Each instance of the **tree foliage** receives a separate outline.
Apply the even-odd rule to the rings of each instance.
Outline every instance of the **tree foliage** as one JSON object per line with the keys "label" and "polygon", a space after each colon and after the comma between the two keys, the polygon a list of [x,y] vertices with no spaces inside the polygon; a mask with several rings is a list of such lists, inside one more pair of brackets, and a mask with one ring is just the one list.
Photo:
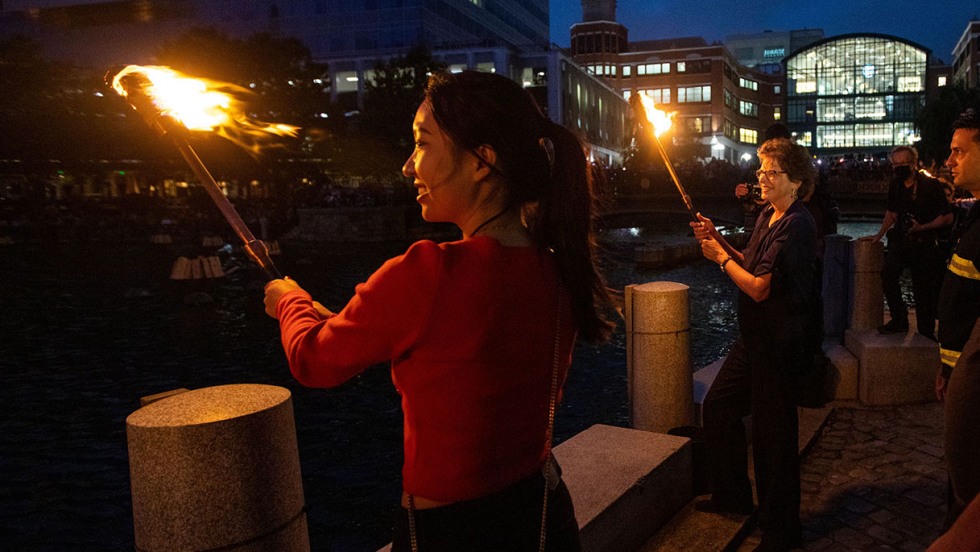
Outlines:
{"label": "tree foliage", "polygon": [[389,148],[407,154],[411,142],[411,126],[414,115],[422,99],[428,76],[432,72],[444,70],[446,65],[436,61],[425,47],[416,46],[403,57],[396,58],[386,62],[378,62],[374,69],[374,77],[365,84],[366,90],[361,118],[361,128],[369,135],[385,144]]}
{"label": "tree foliage", "polygon": [[319,114],[327,112],[329,103],[327,66],[313,62],[309,49],[294,37],[281,38],[265,33],[256,34],[244,40],[230,37],[213,29],[202,28],[192,30],[161,47],[157,54],[159,64],[168,66],[192,76],[233,83],[253,93],[248,105],[261,119],[306,127],[315,123]]}
{"label": "tree foliage", "polygon": [[0,125],[6,137],[1,153],[5,156],[20,158],[42,148],[45,141],[55,136],[53,129],[62,127],[64,123],[58,117],[65,111],[59,104],[60,90],[58,77],[63,71],[55,64],[43,58],[40,44],[30,38],[15,36],[0,40],[0,91]]}
{"label": "tree foliage", "polygon": [[934,100],[928,103],[916,119],[915,123],[919,131],[921,139],[917,145],[920,156],[924,161],[934,160],[942,164],[950,153],[949,146],[952,134],[952,124],[955,120],[967,107],[980,105],[980,89],[970,89],[961,83],[941,87],[937,96]]}

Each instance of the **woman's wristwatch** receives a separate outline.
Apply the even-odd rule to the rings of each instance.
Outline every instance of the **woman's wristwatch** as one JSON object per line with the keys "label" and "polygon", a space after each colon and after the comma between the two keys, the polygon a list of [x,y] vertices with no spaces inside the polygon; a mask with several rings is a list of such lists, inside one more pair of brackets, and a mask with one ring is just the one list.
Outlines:
{"label": "woman's wristwatch", "polygon": [[724,273],[728,274],[727,273],[725,269],[727,263],[733,260],[730,256],[723,261],[719,264],[720,270]]}

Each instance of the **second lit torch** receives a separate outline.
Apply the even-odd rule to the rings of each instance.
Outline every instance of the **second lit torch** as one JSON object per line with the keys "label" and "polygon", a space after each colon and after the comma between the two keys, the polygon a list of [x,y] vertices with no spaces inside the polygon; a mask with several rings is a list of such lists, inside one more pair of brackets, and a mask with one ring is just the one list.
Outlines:
{"label": "second lit torch", "polygon": [[672,125],[671,115],[661,110],[657,109],[653,100],[644,94],[639,94],[644,116],[652,125],[652,133],[653,142],[667,169],[673,183],[680,194],[683,201],[693,220],[699,222],[697,214],[690,198],[680,181],[659,137],[659,135],[667,131]]}

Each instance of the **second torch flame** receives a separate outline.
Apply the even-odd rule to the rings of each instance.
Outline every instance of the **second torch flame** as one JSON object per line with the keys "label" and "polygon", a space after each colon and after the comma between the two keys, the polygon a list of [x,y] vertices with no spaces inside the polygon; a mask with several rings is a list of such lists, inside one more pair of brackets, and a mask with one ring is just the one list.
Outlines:
{"label": "second torch flame", "polygon": [[645,94],[640,94],[640,100],[644,108],[647,120],[653,125],[655,137],[658,137],[670,129],[673,123],[674,112],[668,113],[657,108],[654,100]]}
{"label": "second torch flame", "polygon": [[681,196],[686,208],[695,222],[699,222],[698,217],[688,194],[680,182],[671,162],[660,140],[659,136],[671,128],[674,113],[668,113],[657,108],[654,100],[645,94],[640,94],[640,101],[644,110],[646,119],[650,122],[653,128],[652,136],[653,142],[665,165],[674,184]]}

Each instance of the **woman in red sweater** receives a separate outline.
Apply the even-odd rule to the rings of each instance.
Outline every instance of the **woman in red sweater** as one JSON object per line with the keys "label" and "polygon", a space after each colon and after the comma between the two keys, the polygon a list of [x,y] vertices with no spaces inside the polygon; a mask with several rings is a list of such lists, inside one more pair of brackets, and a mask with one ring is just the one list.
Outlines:
{"label": "woman in red sweater", "polygon": [[336,314],[317,308],[309,295],[290,279],[272,281],[266,286],[265,310],[280,321],[282,341],[293,376],[306,386],[334,387],[375,363],[391,360],[393,381],[400,394],[404,418],[403,506],[395,521],[393,550],[449,551],[454,550],[522,551],[579,549],[578,528],[568,490],[556,475],[550,452],[554,407],[567,371],[576,337],[595,342],[607,339],[613,325],[600,313],[609,304],[604,281],[596,267],[593,234],[595,173],[578,138],[543,115],[529,94],[513,81],[490,73],[433,74],[413,123],[415,148],[402,170],[414,182],[425,221],[450,222],[461,228],[463,239],[451,243],[417,242],[403,255],[390,260],[360,286],[346,307]]}

